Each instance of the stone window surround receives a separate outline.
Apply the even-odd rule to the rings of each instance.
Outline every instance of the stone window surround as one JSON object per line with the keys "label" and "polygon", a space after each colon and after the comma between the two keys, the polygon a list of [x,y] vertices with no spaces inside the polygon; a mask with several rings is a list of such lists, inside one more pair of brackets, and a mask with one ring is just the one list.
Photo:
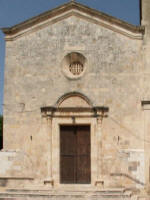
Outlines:
{"label": "stone window surround", "polygon": [[[60,187],[75,188],[88,187],[86,186],[92,187],[96,187],[97,186],[102,187],[104,183],[104,182],[101,171],[101,158],[102,160],[101,151],[101,138],[102,132],[101,134],[102,122],[103,118],[107,116],[106,112],[108,112],[108,108],[106,107],[96,107],[88,108],[90,107],[84,108],[86,107],[76,108],[78,107],[72,108],[67,107],[62,108],[48,107],[43,107],[45,108],[41,108],[42,116],[46,121],[48,130],[49,132],[49,146],[48,171],[48,176],[44,183],[50,185],[55,188]],[[60,141],[59,137],[60,129],[60,125],[90,125],[91,129],[91,184],[60,184],[60,150],[59,152],[60,146],[59,148]]]}
{"label": "stone window surround", "polygon": [[[65,76],[70,79],[76,79],[81,78],[84,74],[86,70],[88,65],[87,62],[87,58],[82,54],[78,52],[71,52],[66,55],[65,56],[62,61],[61,63],[62,71]],[[79,66],[74,66],[76,69],[76,67],[78,68],[79,67],[79,69],[74,71],[76,73],[74,74],[72,69],[71,71],[71,65],[74,63],[78,64]],[[76,72],[79,70],[79,73]]]}

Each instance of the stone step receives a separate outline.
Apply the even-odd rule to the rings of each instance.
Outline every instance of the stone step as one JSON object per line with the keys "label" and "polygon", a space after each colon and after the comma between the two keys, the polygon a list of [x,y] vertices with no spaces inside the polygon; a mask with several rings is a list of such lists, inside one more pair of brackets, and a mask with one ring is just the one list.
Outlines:
{"label": "stone step", "polygon": [[[9,192],[5,192],[5,194],[25,194],[23,195],[28,194],[26,195],[30,194],[37,195],[42,195],[57,196],[63,196],[61,195],[66,196],[88,196],[86,195],[91,196],[131,196],[131,193],[121,193],[123,194],[116,193],[112,192],[114,193],[109,192],[107,193],[102,193],[96,192],[98,193],[83,192],[85,193],[81,192],[83,193],[79,192],[56,192],[58,193],[46,191],[45,192],[43,191],[25,191],[21,190],[23,191]],[[3,191],[2,195],[4,193]]]}
{"label": "stone step", "polygon": [[50,193],[54,194],[57,193],[61,194],[62,193],[69,194],[71,193],[80,194],[78,193],[83,194],[91,193],[100,194],[121,194],[129,192],[131,192],[131,191],[124,189],[107,189],[103,190],[105,189],[94,190],[96,189],[92,190],[75,190],[77,189],[68,190],[60,188],[56,190],[57,189],[53,189],[47,188],[48,189],[42,188],[44,189],[38,188],[21,188],[13,189],[15,188],[10,188],[5,191],[10,192],[14,192],[12,193],[21,192],[26,193],[30,192],[35,193],[39,192]]}
{"label": "stone step", "polygon": [[55,200],[55,199],[59,200],[63,200],[78,199],[85,200],[89,199],[93,200],[97,199],[101,200],[106,199],[104,200],[108,199],[111,200],[116,199],[114,200],[119,199],[119,200],[126,199],[130,199],[130,196],[126,195],[56,195],[40,194],[23,194],[25,193],[15,194],[1,193],[0,196],[0,198],[26,198],[30,199],[31,197],[31,199],[38,198],[48,199]]}
{"label": "stone step", "polygon": [[61,200],[71,200],[75,199],[82,200],[88,199],[89,200],[104,200],[102,199],[108,200],[106,199],[112,200],[116,200],[116,199],[120,200],[124,199],[125,200],[129,200],[131,196],[131,192],[129,195],[129,193],[127,194],[126,192],[121,194],[113,191],[112,193],[104,191],[104,193],[101,193],[101,191],[91,192],[80,192],[76,191],[68,192],[70,191],[65,192],[65,191],[62,192],[58,191],[53,192],[53,193],[50,191],[29,191],[28,192],[23,190],[21,191],[22,190],[17,191],[13,190],[14,191],[4,192],[0,192],[0,199],[2,198],[6,199],[7,198],[22,198],[33,199],[37,198],[42,199]]}
{"label": "stone step", "polygon": [[16,192],[1,192],[0,195],[3,194],[9,194],[7,195],[11,194],[9,195],[13,194],[16,195],[14,194],[18,195],[21,194],[22,196],[22,194],[26,195],[30,194],[35,195],[42,195],[57,196],[131,196],[131,194],[122,194],[112,193],[98,194],[86,193],[88,194],[84,193],[85,194],[81,193],[72,193],[74,192],[70,193],[67,193],[63,192],[65,193],[60,193],[60,192],[56,194],[57,193],[53,193],[53,194],[48,192],[44,193],[45,192],[37,192],[35,193],[34,191],[34,193],[31,191],[27,193],[26,193],[22,191],[21,193],[21,191],[19,192],[14,193]]}

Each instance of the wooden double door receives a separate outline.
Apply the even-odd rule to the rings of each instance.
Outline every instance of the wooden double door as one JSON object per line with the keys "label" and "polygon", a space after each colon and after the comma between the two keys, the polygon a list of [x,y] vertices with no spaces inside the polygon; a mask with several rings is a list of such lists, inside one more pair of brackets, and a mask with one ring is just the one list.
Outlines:
{"label": "wooden double door", "polygon": [[78,126],[66,126],[62,125],[64,126],[60,126],[60,182],[64,184],[89,184],[91,181],[91,158],[90,154],[91,150],[90,130],[90,126],[86,125]]}

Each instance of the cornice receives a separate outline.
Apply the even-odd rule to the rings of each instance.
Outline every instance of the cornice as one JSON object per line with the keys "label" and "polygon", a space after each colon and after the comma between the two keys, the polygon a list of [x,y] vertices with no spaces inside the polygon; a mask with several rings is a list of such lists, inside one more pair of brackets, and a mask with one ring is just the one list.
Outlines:
{"label": "cornice", "polygon": [[133,39],[140,39],[144,38],[142,37],[144,33],[144,27],[142,26],[135,26],[123,21],[96,10],[83,5],[76,2],[70,2],[63,5],[39,15],[14,26],[9,28],[1,28],[1,29],[6,36],[5,37],[6,40],[13,40],[25,34],[30,32],[35,31],[39,28],[40,29],[44,26],[48,25],[50,23],[54,23],[70,16],[76,16],[100,25],[112,30],[113,31],[117,32]]}
{"label": "cornice", "polygon": [[108,116],[103,114],[109,112],[109,108],[108,107],[104,107],[98,106],[100,107],[61,107],[63,108],[57,107],[59,108],[53,107],[42,107],[41,110],[42,116],[45,117],[49,116],[50,117],[66,117],[70,116],[75,117],[82,117],[86,115],[87,116],[92,117],[90,116],[95,117],[99,117],[101,116],[106,117]]}

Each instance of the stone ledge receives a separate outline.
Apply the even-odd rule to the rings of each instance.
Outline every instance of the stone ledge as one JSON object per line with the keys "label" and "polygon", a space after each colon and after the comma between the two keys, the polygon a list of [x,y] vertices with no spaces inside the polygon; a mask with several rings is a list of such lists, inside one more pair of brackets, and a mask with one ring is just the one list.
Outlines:
{"label": "stone ledge", "polygon": [[24,180],[34,180],[34,178],[32,177],[0,177],[0,181],[2,179],[12,179],[15,180],[13,179]]}
{"label": "stone ledge", "polygon": [[131,195],[126,194],[122,193],[123,194],[117,193],[113,193],[107,192],[103,194],[95,193],[96,192],[86,193],[88,192],[81,194],[83,193],[77,193],[79,192],[73,193],[68,193],[64,192],[63,194],[56,192],[58,193],[43,192],[45,193],[35,192],[31,192],[27,193],[22,191],[23,192],[19,192],[19,191],[14,193],[10,192],[1,192],[0,194],[0,198],[26,198],[30,199],[35,198],[40,198],[55,199],[62,200],[62,198],[69,199],[74,198],[72,199],[76,198],[84,200],[85,199],[92,199],[94,200],[95,198],[100,200],[107,199],[114,200],[115,198],[120,199],[131,199]]}

